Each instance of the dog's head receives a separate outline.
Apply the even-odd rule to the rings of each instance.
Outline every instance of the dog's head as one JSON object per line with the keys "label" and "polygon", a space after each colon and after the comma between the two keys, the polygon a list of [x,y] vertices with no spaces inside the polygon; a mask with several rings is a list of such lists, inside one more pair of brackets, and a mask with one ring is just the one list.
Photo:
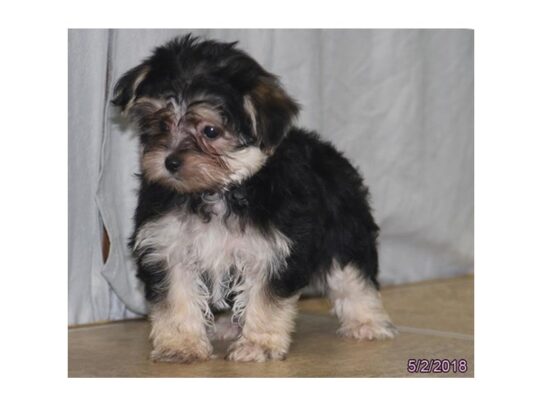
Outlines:
{"label": "dog's head", "polygon": [[184,36],[156,49],[151,57],[124,74],[116,84],[113,103],[119,106],[129,119],[139,127],[139,134],[142,147],[141,164],[143,175],[147,181],[161,184],[183,193],[210,191],[221,189],[232,183],[239,182],[258,171],[286,134],[291,123],[298,112],[298,106],[284,91],[276,77],[266,71],[248,55],[235,47],[235,43],[221,43],[213,41],[203,41],[190,36]]}

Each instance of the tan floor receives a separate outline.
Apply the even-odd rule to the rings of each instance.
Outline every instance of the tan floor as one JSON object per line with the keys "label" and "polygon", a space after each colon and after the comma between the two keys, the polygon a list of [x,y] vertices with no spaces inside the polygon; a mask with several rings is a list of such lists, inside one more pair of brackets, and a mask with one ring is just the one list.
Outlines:
{"label": "tan floor", "polygon": [[[466,277],[384,288],[382,292],[385,305],[393,320],[400,328],[400,335],[395,340],[361,343],[337,337],[334,332],[338,325],[336,319],[329,315],[329,303],[320,299],[301,300],[296,331],[288,358],[284,361],[260,363],[235,363],[222,360],[228,343],[214,342],[217,358],[208,362],[186,365],[149,362],[148,322],[142,320],[69,328],[69,377],[424,377],[433,376],[474,377],[474,300],[473,277]],[[407,372],[408,359],[431,359],[466,360],[468,371],[464,373],[433,374],[421,373],[411,374]]]}

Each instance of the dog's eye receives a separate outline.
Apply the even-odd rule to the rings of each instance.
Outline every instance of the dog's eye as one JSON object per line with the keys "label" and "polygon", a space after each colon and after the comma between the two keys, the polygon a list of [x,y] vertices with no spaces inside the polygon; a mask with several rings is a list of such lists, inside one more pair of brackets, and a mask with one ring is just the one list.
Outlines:
{"label": "dog's eye", "polygon": [[210,139],[214,139],[221,135],[221,130],[217,127],[208,125],[203,128],[203,131],[202,131],[205,136]]}

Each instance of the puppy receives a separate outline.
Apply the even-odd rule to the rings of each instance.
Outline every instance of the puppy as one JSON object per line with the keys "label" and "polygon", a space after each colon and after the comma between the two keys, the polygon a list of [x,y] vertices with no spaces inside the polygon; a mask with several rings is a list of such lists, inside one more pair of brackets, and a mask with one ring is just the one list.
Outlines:
{"label": "puppy", "polygon": [[[184,36],[154,50],[152,56],[123,75],[115,86],[114,102],[138,128],[141,147],[141,183],[133,236],[130,243],[150,306],[152,359],[156,361],[189,362],[209,359],[212,354],[210,336],[233,340],[226,357],[234,361],[260,361],[284,359],[289,349],[300,291],[312,282],[324,288],[340,321],[339,334],[360,340],[390,338],[397,332],[382,305],[378,289],[377,228],[368,203],[368,192],[356,170],[331,144],[323,141],[314,133],[291,126],[299,110],[298,105],[284,90],[278,80],[233,43],[223,43]],[[232,316],[215,322],[214,310],[231,309]]]}

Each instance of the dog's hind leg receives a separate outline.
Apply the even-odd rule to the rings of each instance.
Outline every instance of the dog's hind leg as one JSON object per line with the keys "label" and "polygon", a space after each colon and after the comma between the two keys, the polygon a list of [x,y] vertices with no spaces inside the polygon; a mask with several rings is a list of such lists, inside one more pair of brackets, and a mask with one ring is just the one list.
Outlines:
{"label": "dog's hind leg", "polygon": [[231,313],[227,312],[215,316],[214,326],[209,330],[209,335],[210,339],[217,340],[231,340],[235,339],[239,336],[240,332],[240,326],[237,322],[233,320]]}
{"label": "dog's hind leg", "polygon": [[338,334],[359,340],[385,339],[394,337],[398,332],[383,307],[379,291],[370,280],[364,276],[360,269],[350,263],[342,268],[337,261],[333,261],[331,268],[327,276],[327,286],[328,294],[333,306],[333,311],[339,319],[340,323]]}

